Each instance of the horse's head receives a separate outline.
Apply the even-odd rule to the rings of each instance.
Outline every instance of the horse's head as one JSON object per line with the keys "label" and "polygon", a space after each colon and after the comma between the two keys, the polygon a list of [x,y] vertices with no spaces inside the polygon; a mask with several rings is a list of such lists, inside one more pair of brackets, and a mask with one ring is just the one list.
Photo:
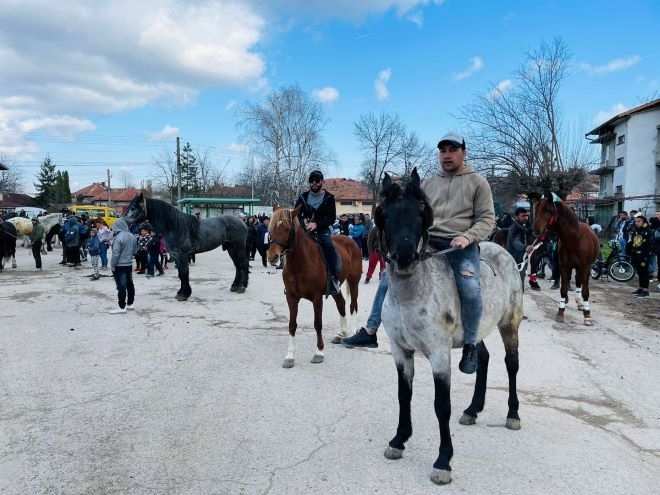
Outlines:
{"label": "horse's head", "polygon": [[270,220],[268,228],[270,240],[269,248],[267,252],[267,258],[270,264],[274,266],[278,265],[282,256],[289,250],[293,248],[293,244],[295,240],[295,222],[302,208],[302,204],[293,210],[281,209],[274,212]]}
{"label": "horse's head", "polygon": [[547,230],[553,227],[557,220],[558,211],[555,202],[555,197],[559,202],[559,198],[554,193],[548,192],[536,203],[534,214],[535,218],[533,226],[533,236],[538,237]]}
{"label": "horse's head", "polygon": [[410,181],[404,187],[392,181],[391,177],[386,173],[383,182],[381,196],[382,200],[375,212],[375,222],[382,233],[388,250],[390,260],[396,274],[401,277],[406,277],[411,275],[414,268],[421,259],[422,250],[426,247],[428,239],[428,228],[432,225],[434,213],[425,194],[420,187],[420,179],[415,167],[412,172]]}
{"label": "horse's head", "polygon": [[142,193],[136,195],[129,204],[124,214],[124,218],[129,225],[139,224],[147,219],[146,208],[146,198],[144,198]]}

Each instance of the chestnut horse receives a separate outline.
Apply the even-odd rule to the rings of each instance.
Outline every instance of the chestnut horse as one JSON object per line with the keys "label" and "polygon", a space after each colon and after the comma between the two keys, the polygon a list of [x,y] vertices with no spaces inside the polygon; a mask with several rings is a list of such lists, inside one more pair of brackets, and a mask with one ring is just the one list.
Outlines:
{"label": "chestnut horse", "polygon": [[600,249],[599,240],[588,224],[579,221],[574,211],[569,207],[554,193],[544,195],[536,205],[534,227],[534,235],[538,236],[550,230],[556,232],[559,238],[558,251],[561,283],[559,307],[555,320],[563,323],[565,306],[568,301],[568,286],[572,270],[575,269],[575,297],[578,309],[583,311],[585,325],[589,326],[593,325],[589,305],[589,287],[590,269],[598,256]]}
{"label": "chestnut horse", "polygon": [[[290,316],[289,323],[289,332],[290,336],[287,354],[283,364],[284,369],[294,367],[298,306],[300,299],[306,299],[312,302],[314,311],[314,326],[317,336],[317,349],[312,359],[311,363],[320,363],[324,361],[322,330],[323,297],[327,289],[327,271],[318,242],[301,227],[298,218],[302,205],[293,210],[279,209],[272,214],[269,226],[270,244],[267,254],[268,261],[274,266],[278,264],[282,256],[287,255],[282,273]],[[341,262],[339,277],[340,284],[345,281],[344,288],[349,287],[346,296],[350,295],[351,335],[355,332],[355,319],[358,309],[358,288],[362,270],[362,255],[358,246],[350,237],[338,235],[331,238]],[[333,343],[340,343],[342,338],[347,337],[346,301],[342,292],[333,295],[340,317],[340,332],[333,338]]]}

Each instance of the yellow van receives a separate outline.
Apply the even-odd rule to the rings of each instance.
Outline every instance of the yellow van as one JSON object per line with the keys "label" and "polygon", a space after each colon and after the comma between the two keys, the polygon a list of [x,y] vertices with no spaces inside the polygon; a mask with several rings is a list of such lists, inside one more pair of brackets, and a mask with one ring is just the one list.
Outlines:
{"label": "yellow van", "polygon": [[68,208],[77,216],[81,216],[84,212],[92,219],[100,217],[106,222],[109,228],[112,228],[115,222],[120,216],[113,208],[101,206],[89,205],[75,205]]}

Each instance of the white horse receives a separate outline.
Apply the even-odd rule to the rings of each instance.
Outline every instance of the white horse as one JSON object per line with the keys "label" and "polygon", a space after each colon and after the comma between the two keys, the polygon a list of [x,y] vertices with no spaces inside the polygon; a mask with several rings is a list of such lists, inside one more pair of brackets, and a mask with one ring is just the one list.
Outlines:
{"label": "white horse", "polygon": [[[17,235],[27,236],[31,235],[33,226],[31,219],[23,217],[14,217],[8,220],[16,227]],[[62,215],[58,213],[52,213],[37,218],[44,228],[44,237],[53,226],[61,222],[62,218]],[[42,254],[47,254],[45,243],[42,238],[42,246],[41,248]],[[25,247],[29,247],[29,242],[26,243],[25,236],[22,241],[22,245]]]}
{"label": "white horse", "polygon": [[[399,421],[396,434],[385,451],[385,457],[392,459],[402,458],[404,444],[412,434],[410,409],[414,371],[414,354],[417,349],[430,360],[435,386],[435,411],[439,422],[441,443],[431,476],[433,483],[444,484],[451,482],[450,460],[454,456],[449,424],[451,409],[450,397],[451,359],[450,349],[463,346],[463,331],[461,315],[461,304],[452,268],[446,255],[441,252],[425,258],[423,252],[426,246],[427,231],[433,220],[433,210],[420,187],[420,180],[415,168],[411,180],[405,187],[393,182],[386,173],[383,183],[382,201],[375,213],[375,221],[384,236],[391,262],[388,268],[388,290],[382,312],[383,324],[391,342],[391,350],[398,374]],[[520,429],[516,388],[516,377],[518,369],[518,330],[523,314],[522,302],[523,288],[516,264],[512,256],[500,246],[490,242],[481,243],[480,285],[483,303],[483,310],[477,337],[478,365],[474,392],[471,404],[464,412],[460,424],[475,425],[478,413],[484,408],[489,354],[482,340],[497,326],[505,346],[505,363],[509,378],[509,394],[506,427],[513,430]]]}

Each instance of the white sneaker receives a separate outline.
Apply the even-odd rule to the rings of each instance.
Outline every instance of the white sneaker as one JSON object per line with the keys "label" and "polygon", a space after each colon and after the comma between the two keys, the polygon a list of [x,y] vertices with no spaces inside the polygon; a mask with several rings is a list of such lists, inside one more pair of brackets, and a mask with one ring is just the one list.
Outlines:
{"label": "white sneaker", "polygon": [[124,308],[117,307],[109,311],[110,314],[121,314],[126,313],[126,309]]}
{"label": "white sneaker", "polygon": [[125,307],[126,310],[135,310],[134,305],[128,305],[128,303]]}

